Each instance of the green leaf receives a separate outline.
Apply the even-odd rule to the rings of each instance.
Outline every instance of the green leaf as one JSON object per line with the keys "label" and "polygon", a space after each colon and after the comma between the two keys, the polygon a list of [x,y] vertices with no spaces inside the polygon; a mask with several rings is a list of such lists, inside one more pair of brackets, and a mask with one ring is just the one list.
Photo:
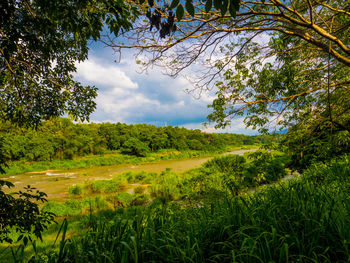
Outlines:
{"label": "green leaf", "polygon": [[205,10],[207,13],[211,10],[212,6],[212,0],[207,0],[205,6]]}
{"label": "green leaf", "polygon": [[194,16],[194,7],[191,0],[187,0],[185,6],[188,13],[192,16]]}
{"label": "green leaf", "polygon": [[182,5],[179,5],[177,8],[176,12],[176,16],[178,21],[182,21],[181,20],[183,17],[184,13],[184,9]]}
{"label": "green leaf", "polygon": [[145,1],[146,0],[139,0],[139,3],[142,5]]}
{"label": "green leaf", "polygon": [[23,243],[25,247],[26,246],[28,242],[28,237],[25,236],[23,239]]}
{"label": "green leaf", "polygon": [[214,8],[218,10],[222,9],[221,8],[221,0],[214,0]]}
{"label": "green leaf", "polygon": [[180,1],[181,0],[173,0],[170,6],[170,9],[172,9],[178,6]]}

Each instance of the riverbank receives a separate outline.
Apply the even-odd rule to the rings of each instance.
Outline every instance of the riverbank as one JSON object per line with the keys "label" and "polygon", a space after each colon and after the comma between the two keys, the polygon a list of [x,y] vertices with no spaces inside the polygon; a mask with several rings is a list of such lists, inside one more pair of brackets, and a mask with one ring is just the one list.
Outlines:
{"label": "riverbank", "polygon": [[236,146],[234,147],[228,147],[224,150],[212,151],[199,151],[189,150],[185,151],[169,150],[163,150],[149,154],[145,157],[139,157],[132,155],[121,154],[120,151],[109,152],[101,155],[91,155],[77,158],[70,160],[63,160],[41,161],[36,162],[20,161],[8,162],[9,167],[5,169],[6,173],[5,176],[33,172],[40,172],[52,170],[66,170],[97,167],[102,166],[108,166],[122,164],[138,164],[155,162],[161,160],[174,160],[210,156],[214,156],[221,153],[242,149],[256,148],[259,146]]}
{"label": "riverbank", "polygon": [[[195,152],[186,152],[182,154],[177,154],[173,152],[163,153],[157,153],[156,157],[137,158],[124,160],[126,162],[122,163],[123,158],[116,156],[108,155],[105,160],[116,157],[115,165],[105,165],[97,166],[91,165],[90,167],[65,169],[57,169],[51,166],[49,171],[40,171],[4,176],[0,179],[11,181],[16,187],[9,189],[5,189],[6,192],[22,190],[25,186],[30,185],[46,193],[49,199],[64,199],[68,197],[68,190],[69,186],[77,184],[83,184],[88,181],[94,181],[110,179],[116,175],[126,172],[151,172],[160,173],[168,168],[177,173],[180,173],[193,168],[199,167],[204,163],[215,156],[223,153],[219,152],[215,153]],[[241,154],[254,149],[236,149],[231,149],[230,153],[237,154]],[[75,167],[79,166],[75,163]]]}
{"label": "riverbank", "polygon": [[[143,262],[185,262],[189,261],[204,262],[208,261],[233,262],[269,262],[347,262],[349,258],[349,243],[345,241],[350,238],[348,198],[349,194],[349,157],[326,164],[320,164],[309,168],[302,177],[293,178],[288,177],[274,185],[260,188],[258,192],[237,196],[228,196],[224,194],[198,204],[186,199],[179,201],[161,203],[162,198],[148,206],[132,206],[128,208],[103,209],[98,212],[69,217],[67,226],[65,223],[50,227],[50,231],[45,233],[44,242],[37,242],[34,249],[28,245],[24,251],[24,257],[28,259],[34,255],[37,261],[43,257],[57,259],[61,250],[65,258],[79,262],[83,257],[85,261],[103,262],[106,256],[120,262],[125,255],[130,255],[124,262],[135,262],[132,257],[136,257]],[[62,246],[53,245],[56,237],[61,228]],[[8,248],[0,259],[5,261],[12,257]],[[20,248],[16,256],[20,257]],[[163,176],[164,180],[170,176]],[[183,206],[187,202],[190,206]],[[169,170],[167,175],[171,175]]]}

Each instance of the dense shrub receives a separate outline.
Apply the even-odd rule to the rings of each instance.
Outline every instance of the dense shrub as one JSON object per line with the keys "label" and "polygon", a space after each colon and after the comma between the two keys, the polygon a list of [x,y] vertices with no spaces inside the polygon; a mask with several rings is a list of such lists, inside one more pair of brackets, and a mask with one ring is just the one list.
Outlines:
{"label": "dense shrub", "polygon": [[81,195],[83,191],[83,187],[80,185],[72,185],[74,186],[70,186],[68,190],[69,194],[76,195]]}
{"label": "dense shrub", "polygon": [[62,216],[77,215],[81,213],[82,211],[83,205],[80,201],[74,200],[69,200],[63,203],[52,201],[46,202],[42,210],[45,212],[51,212],[55,214],[57,216]]}
{"label": "dense shrub", "polygon": [[150,150],[148,146],[143,143],[143,142],[136,138],[130,138],[123,144],[123,148],[122,149],[123,153],[134,155],[142,157],[145,157]]}
{"label": "dense shrub", "polygon": [[245,179],[252,184],[256,184],[260,185],[261,184],[270,183],[280,179],[287,174],[284,165],[285,159],[278,156],[273,156],[273,154],[269,152],[257,151],[248,155],[248,158],[252,160],[247,165],[244,174]]}

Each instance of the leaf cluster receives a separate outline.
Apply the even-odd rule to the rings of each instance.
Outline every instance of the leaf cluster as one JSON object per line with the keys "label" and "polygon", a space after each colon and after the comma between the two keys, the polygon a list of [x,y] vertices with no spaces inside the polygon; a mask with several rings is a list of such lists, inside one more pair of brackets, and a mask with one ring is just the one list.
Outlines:
{"label": "leaf cluster", "polygon": [[7,242],[12,243],[13,241],[9,235],[11,231],[15,231],[20,234],[17,240],[18,241],[22,239],[25,243],[29,240],[31,240],[31,232],[38,238],[42,239],[42,232],[47,229],[48,225],[54,222],[54,214],[49,212],[41,212],[39,209],[38,202],[46,202],[46,194],[35,189],[29,186],[25,187],[25,191],[20,191],[12,195],[10,194],[5,194],[2,190],[5,186],[9,188],[15,186],[11,183],[6,181],[0,180],[0,242]]}
{"label": "leaf cluster", "polygon": [[113,35],[131,28],[133,19],[137,14],[137,9],[126,2],[109,0],[97,1],[44,1],[40,0],[32,1],[25,1],[5,0],[0,7],[1,26],[0,51],[0,118],[24,125],[37,125],[41,120],[56,116],[60,116],[66,113],[71,114],[76,119],[88,119],[89,114],[97,107],[93,100],[97,95],[95,87],[83,85],[73,79],[72,73],[76,71],[75,62],[87,59],[88,53],[88,43],[89,39],[98,40],[101,36],[101,30],[108,29]]}

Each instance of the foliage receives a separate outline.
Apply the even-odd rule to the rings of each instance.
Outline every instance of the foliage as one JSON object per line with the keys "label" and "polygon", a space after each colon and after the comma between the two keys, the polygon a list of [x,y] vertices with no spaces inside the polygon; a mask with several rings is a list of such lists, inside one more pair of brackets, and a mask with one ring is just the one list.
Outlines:
{"label": "foliage", "polygon": [[225,156],[219,157],[215,157],[204,164],[204,167],[211,168],[213,168],[221,172],[226,173],[238,173],[242,171],[245,163],[246,161],[244,157],[239,155],[227,155]]}
{"label": "foliage", "polygon": [[244,186],[243,182],[244,178],[243,177],[244,165],[246,161],[243,156],[235,155],[226,155],[228,156],[214,158],[206,163],[203,167],[212,168],[222,173],[223,173],[223,184],[228,188],[232,195],[238,195],[238,193],[242,188]]}
{"label": "foliage", "polygon": [[0,118],[24,125],[38,125],[42,119],[48,119],[54,116],[60,116],[66,113],[71,114],[76,119],[88,119],[89,114],[94,110],[96,105],[93,100],[97,95],[95,87],[81,85],[79,82],[73,80],[72,72],[76,71],[75,62],[87,59],[88,53],[88,43],[90,39],[96,40],[100,39],[100,32],[107,27],[116,36],[120,30],[124,31],[131,28],[133,20],[137,14],[137,9],[124,1],[58,1],[48,4],[42,1],[21,1],[7,0],[1,6],[1,32],[0,49],[1,53],[0,62],[1,73],[0,78],[0,91],[1,95],[0,112]]}
{"label": "foliage", "polygon": [[82,210],[82,203],[78,201],[73,200],[69,200],[63,203],[62,203],[55,201],[48,201],[43,207],[42,211],[55,214],[55,215],[60,217],[64,216],[73,215],[79,215]]}
{"label": "foliage", "polygon": [[332,127],[326,127],[313,130],[308,127],[303,127],[299,124],[297,127],[293,127],[286,135],[280,143],[280,147],[291,156],[291,161],[289,165],[295,169],[303,170],[309,167],[312,163],[321,161],[325,162],[330,160],[336,156],[340,156],[347,153],[350,153],[350,146],[349,148],[350,141],[349,132],[344,130]]}
{"label": "foliage", "polygon": [[136,193],[140,194],[144,193],[146,189],[145,186],[138,186],[134,189],[134,193]]}
{"label": "foliage", "polygon": [[[129,125],[118,123],[114,124],[108,123],[97,124],[93,123],[88,124],[74,123],[70,119],[59,118],[43,122],[41,126],[36,130],[29,128],[19,128],[7,122],[1,123],[0,132],[3,142],[1,147],[2,159],[5,161],[32,161],[39,162],[58,160],[68,160],[87,155],[100,155],[106,153],[117,153],[114,151],[124,151],[134,155],[144,156],[149,152],[161,151],[165,149],[176,149],[181,151],[188,150],[198,150],[212,152],[225,150],[228,146],[251,145],[271,142],[277,136],[267,135],[252,136],[233,134],[209,134],[196,130],[192,130],[170,126],[164,127],[158,127],[151,125],[137,124],[139,125]],[[87,162],[89,166],[90,158],[78,160],[78,161]],[[105,164],[101,160],[101,165],[108,165],[107,160]],[[112,163],[118,160],[111,160]]]}
{"label": "foliage", "polygon": [[74,186],[70,186],[68,190],[68,193],[74,195],[81,195],[83,192],[83,188],[79,185],[72,185]]}
{"label": "foliage", "polygon": [[37,202],[46,202],[46,194],[35,189],[29,186],[25,187],[25,191],[20,191],[12,195],[10,194],[5,194],[2,190],[4,186],[11,187],[15,186],[12,183],[0,180],[0,215],[1,213],[0,222],[0,242],[7,242],[12,243],[13,241],[9,235],[11,231],[15,231],[20,234],[20,235],[17,241],[23,239],[25,243],[31,238],[29,234],[33,233],[38,238],[42,239],[42,232],[46,229],[48,225],[54,222],[54,213],[48,212],[40,211]]}
{"label": "foliage", "polygon": [[[172,33],[176,31],[177,27],[175,23],[175,15],[178,21],[180,21],[183,19],[185,12],[185,8],[189,15],[193,17],[195,13],[195,6],[192,0],[187,0],[183,3],[178,0],[173,0],[170,5],[171,6],[166,5],[162,8],[160,13],[159,7],[155,7],[153,11],[152,9],[154,6],[154,0],[150,0],[148,3],[148,7],[147,11],[146,16],[149,20],[150,26],[150,32],[154,26],[159,32],[160,38],[170,37]],[[214,7],[216,10],[221,11],[221,15],[225,15],[229,11],[230,16],[236,16],[236,12],[239,11],[240,4],[240,0],[217,1],[208,0],[204,1],[205,3],[205,10],[207,13]],[[141,0],[138,2],[142,5],[146,0]],[[177,8],[174,14],[173,9]]]}
{"label": "foliage", "polygon": [[2,137],[0,137],[0,174],[5,173],[5,168],[9,166],[6,163],[6,157],[3,152],[4,143],[5,139]]}
{"label": "foliage", "polygon": [[124,153],[128,153],[129,154],[138,156],[143,157],[147,156],[146,155],[150,150],[147,146],[138,139],[136,138],[129,138],[124,144],[123,149],[122,149]]}
{"label": "foliage", "polygon": [[274,157],[271,152],[255,151],[257,152],[250,153],[247,157],[253,160],[248,164],[244,175],[246,179],[259,184],[270,183],[280,179],[286,175],[286,173],[284,165],[288,160],[283,160],[277,156],[278,157]]}
{"label": "foliage", "polygon": [[[149,207],[118,210],[114,214],[108,213],[108,222],[103,216],[85,233],[69,240],[57,252],[49,249],[34,257],[47,256],[49,262],[56,262],[61,254],[60,260],[102,262],[108,259],[123,262],[203,262],[208,261],[225,262],[346,262],[349,258],[349,248],[350,229],[348,229],[350,208],[348,202],[350,180],[349,176],[349,155],[339,160],[335,160],[328,164],[319,164],[312,167],[305,173],[305,177],[279,184],[249,195],[210,201],[197,208],[171,204],[154,204]],[[39,262],[33,257],[34,262]]]}
{"label": "foliage", "polygon": [[92,193],[110,193],[117,192],[119,188],[121,183],[119,181],[111,180],[96,180],[98,181],[91,182],[86,185],[87,188],[91,190]]}

